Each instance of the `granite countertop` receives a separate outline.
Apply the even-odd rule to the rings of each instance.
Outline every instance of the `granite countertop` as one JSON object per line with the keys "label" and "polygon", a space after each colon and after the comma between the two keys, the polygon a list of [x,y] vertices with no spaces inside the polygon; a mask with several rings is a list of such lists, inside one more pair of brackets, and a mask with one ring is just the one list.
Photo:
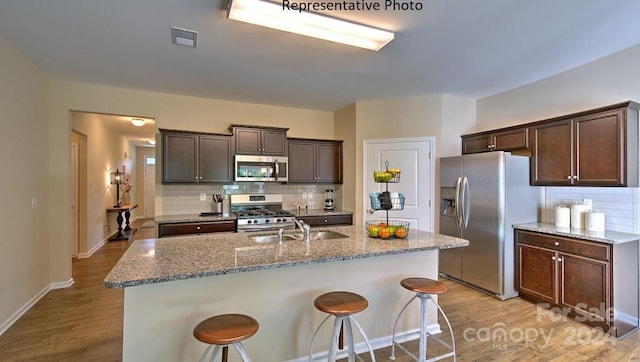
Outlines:
{"label": "granite countertop", "polygon": [[198,214],[189,214],[167,215],[155,216],[155,223],[179,223],[188,222],[211,221],[215,221],[236,220],[237,218],[236,214],[232,213],[222,213],[224,214],[215,215],[201,216]]}
{"label": "granite countertop", "polygon": [[352,215],[354,212],[343,210],[334,209],[336,210],[313,209],[309,209],[301,208],[300,210],[296,209],[292,209],[286,210],[296,216],[318,216],[341,215]]}
{"label": "granite countertop", "polygon": [[[306,243],[300,240],[266,243],[256,243],[249,238],[253,235],[263,235],[268,233],[226,233],[139,240],[135,240],[104,280],[104,285],[108,288],[118,288],[227,274],[314,264],[440,249],[455,248],[470,245],[468,240],[412,229],[407,239],[374,239],[367,236],[365,226],[350,226],[327,227],[320,230],[331,230],[346,234],[348,238],[328,240],[316,240]],[[288,230],[285,234],[295,233],[295,230]]]}
{"label": "granite countertop", "polygon": [[550,234],[554,235],[570,237],[583,240],[592,241],[610,244],[620,244],[628,242],[640,240],[640,235],[613,231],[605,231],[599,232],[593,231],[589,231],[585,229],[567,228],[563,228],[557,227],[553,224],[545,223],[530,223],[526,224],[517,224],[512,226],[516,229],[532,231]]}

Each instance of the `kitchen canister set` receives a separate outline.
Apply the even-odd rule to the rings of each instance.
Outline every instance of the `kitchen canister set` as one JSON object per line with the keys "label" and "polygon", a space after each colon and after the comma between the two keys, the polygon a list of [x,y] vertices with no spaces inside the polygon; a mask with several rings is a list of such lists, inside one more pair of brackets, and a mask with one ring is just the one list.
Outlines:
{"label": "kitchen canister set", "polygon": [[590,203],[578,203],[580,202],[572,204],[569,208],[565,205],[560,205],[555,208],[555,227],[585,229],[589,231],[595,231],[600,232],[605,230],[605,214],[591,209]]}

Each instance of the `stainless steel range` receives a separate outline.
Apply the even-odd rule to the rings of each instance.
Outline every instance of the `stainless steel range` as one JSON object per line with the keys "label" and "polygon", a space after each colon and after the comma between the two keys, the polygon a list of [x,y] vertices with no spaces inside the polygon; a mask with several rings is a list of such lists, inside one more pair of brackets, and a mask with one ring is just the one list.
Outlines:
{"label": "stainless steel range", "polygon": [[277,230],[284,228],[291,228],[295,227],[295,218],[293,214],[282,209],[283,199],[282,194],[232,194],[230,198],[230,205],[231,211],[237,215],[237,231],[240,232]]}

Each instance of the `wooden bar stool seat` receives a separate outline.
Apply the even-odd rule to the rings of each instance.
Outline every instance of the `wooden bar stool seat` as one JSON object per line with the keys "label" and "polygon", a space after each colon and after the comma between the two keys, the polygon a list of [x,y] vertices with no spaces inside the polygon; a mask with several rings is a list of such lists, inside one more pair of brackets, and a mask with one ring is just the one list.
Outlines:
{"label": "wooden bar stool seat", "polygon": [[315,337],[322,326],[331,316],[335,316],[333,331],[331,339],[328,361],[335,361],[337,356],[339,340],[343,323],[346,329],[346,333],[348,361],[351,362],[355,361],[355,351],[353,338],[352,323],[356,326],[364,341],[368,348],[372,361],[375,362],[375,357],[371,346],[361,326],[351,315],[365,310],[368,306],[368,301],[363,297],[355,293],[343,291],[336,291],[323,294],[317,297],[314,302],[314,306],[319,310],[328,314],[326,318],[320,323],[313,336],[310,344],[309,353],[309,361],[312,361],[312,350]]}
{"label": "wooden bar stool seat", "polygon": [[209,352],[211,347],[215,346],[210,361],[214,361],[222,347],[222,361],[227,362],[228,346],[232,345],[240,355],[244,362],[251,362],[241,342],[254,335],[259,330],[259,324],[255,319],[249,316],[241,314],[225,314],[211,317],[201,322],[194,328],[193,333],[194,337],[200,341],[209,345],[201,357],[200,362],[204,361]]}
{"label": "wooden bar stool seat", "polygon": [[[395,322],[392,335],[392,346],[390,359],[395,361],[395,346],[399,347],[415,360],[420,362],[435,361],[446,358],[451,357],[456,361],[455,348],[455,341],[453,331],[450,323],[445,313],[432,297],[434,295],[440,295],[446,293],[448,289],[445,284],[435,280],[427,278],[416,277],[404,278],[400,283],[402,287],[416,293],[405,305],[401,310]],[[398,322],[403,313],[412,301],[417,298],[420,298],[420,330],[419,355],[416,356],[406,349],[394,339]],[[447,323],[450,334],[451,344],[447,343],[438,336],[431,334],[427,329],[427,306],[428,300],[432,302]],[[427,337],[430,337],[447,348],[447,352],[427,359]]]}

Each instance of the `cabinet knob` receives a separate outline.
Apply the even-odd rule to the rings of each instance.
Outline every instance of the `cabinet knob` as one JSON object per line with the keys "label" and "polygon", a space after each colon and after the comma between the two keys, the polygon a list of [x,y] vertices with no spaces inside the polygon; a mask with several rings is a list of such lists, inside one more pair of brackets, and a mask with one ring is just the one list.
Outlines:
{"label": "cabinet knob", "polygon": [[566,179],[571,180],[572,178],[572,176],[570,175],[566,177],[568,178]]}
{"label": "cabinet knob", "polygon": [[577,176],[572,176],[573,180],[578,180],[578,176],[576,175]]}
{"label": "cabinet knob", "polygon": [[555,246],[559,246],[560,245],[558,241],[555,241],[554,244]]}
{"label": "cabinet knob", "polygon": [[327,219],[324,219],[324,222],[325,224],[329,222],[328,221]]}
{"label": "cabinet knob", "polygon": [[197,226],[196,229],[199,230],[202,228],[199,226]]}
{"label": "cabinet knob", "polygon": [[556,261],[557,258],[554,256],[552,256],[552,260],[555,261]]}
{"label": "cabinet knob", "polygon": [[560,257],[556,260],[558,260],[558,262],[562,262],[563,260],[564,259]]}

